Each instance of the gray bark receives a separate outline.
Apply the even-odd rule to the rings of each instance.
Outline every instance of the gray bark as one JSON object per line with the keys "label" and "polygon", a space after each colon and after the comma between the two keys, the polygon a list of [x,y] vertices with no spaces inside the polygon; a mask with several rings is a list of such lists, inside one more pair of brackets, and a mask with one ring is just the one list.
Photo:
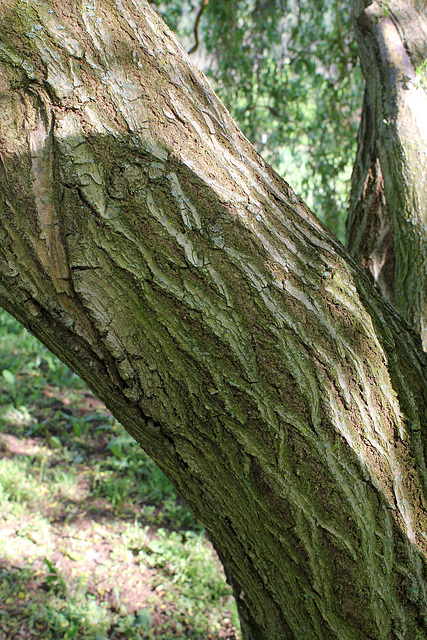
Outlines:
{"label": "gray bark", "polygon": [[165,472],[206,527],[228,571],[238,603],[245,638],[266,640],[301,639],[425,639],[427,631],[426,591],[426,360],[418,336],[380,295],[343,249],[292,191],[256,153],[165,26],[145,2],[111,1],[15,3],[2,1],[0,35],[0,303],[84,379]]}
{"label": "gray bark", "polygon": [[347,245],[352,255],[362,264],[383,294],[422,336],[424,348],[427,348],[427,79],[426,71],[427,47],[427,11],[425,3],[416,1],[406,2],[393,1],[387,3],[358,1],[353,3],[355,31],[359,47],[359,52],[366,83],[366,92],[359,138],[358,152],[352,178],[352,189],[347,227]]}

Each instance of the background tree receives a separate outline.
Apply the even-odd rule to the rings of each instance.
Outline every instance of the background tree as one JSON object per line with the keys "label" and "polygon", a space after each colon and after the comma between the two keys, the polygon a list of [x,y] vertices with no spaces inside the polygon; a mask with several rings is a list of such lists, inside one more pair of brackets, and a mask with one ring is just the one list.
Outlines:
{"label": "background tree", "polygon": [[371,278],[386,297],[421,335],[425,350],[427,345],[427,131],[426,123],[427,103],[426,87],[427,30],[425,8],[416,3],[398,2],[380,3],[374,2],[364,9],[364,2],[355,2],[353,7],[355,16],[355,30],[366,81],[366,89],[359,135],[359,146],[352,179],[352,190],[347,225],[349,250],[363,265]]}
{"label": "background tree", "polygon": [[[335,239],[253,149],[157,15],[145,3],[110,0],[30,5],[22,0],[3,0],[0,34],[1,98],[0,303],[82,376],[173,481],[194,513],[202,520],[226,566],[234,588],[245,638],[343,638],[424,638],[426,631],[425,561],[426,553],[426,362],[417,333],[384,300]],[[380,27],[389,14],[380,14],[373,22]]]}

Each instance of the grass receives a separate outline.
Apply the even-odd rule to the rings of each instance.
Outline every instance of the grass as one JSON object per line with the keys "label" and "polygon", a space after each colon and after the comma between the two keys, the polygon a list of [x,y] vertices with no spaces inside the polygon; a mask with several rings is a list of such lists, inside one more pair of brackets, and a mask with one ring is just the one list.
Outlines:
{"label": "grass", "polygon": [[196,638],[200,640],[239,639],[235,606],[221,566],[201,528],[167,479],[78,378],[7,314],[0,311],[0,640],[36,639],[41,640],[124,640]]}

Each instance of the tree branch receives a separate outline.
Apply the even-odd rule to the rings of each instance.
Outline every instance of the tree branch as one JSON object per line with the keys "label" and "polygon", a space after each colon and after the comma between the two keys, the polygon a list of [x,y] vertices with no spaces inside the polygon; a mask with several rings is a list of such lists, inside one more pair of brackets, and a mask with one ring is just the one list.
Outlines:
{"label": "tree branch", "polygon": [[203,13],[205,9],[208,4],[209,0],[202,0],[195,22],[193,31],[194,33],[195,39],[195,43],[194,45],[188,52],[189,55],[195,52],[198,48],[199,44],[198,29],[200,20]]}

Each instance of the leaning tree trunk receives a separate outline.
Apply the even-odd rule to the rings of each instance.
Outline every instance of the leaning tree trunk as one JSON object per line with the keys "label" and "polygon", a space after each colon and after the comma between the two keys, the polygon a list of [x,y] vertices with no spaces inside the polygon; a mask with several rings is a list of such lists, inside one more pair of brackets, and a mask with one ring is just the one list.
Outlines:
{"label": "leaning tree trunk", "polygon": [[422,336],[427,351],[427,8],[425,2],[393,0],[387,3],[377,2],[367,3],[363,0],[353,2],[355,29],[366,87],[358,144],[358,151],[352,178],[352,189],[347,227],[347,245],[351,254],[360,261],[383,294]]}
{"label": "leaning tree trunk", "polygon": [[0,39],[0,190],[0,303],[84,379],[166,473],[208,531],[227,568],[237,600],[245,639],[283,640],[421,639],[427,636],[426,559],[427,529],[425,448],[427,436],[426,360],[418,337],[375,290],[364,275],[288,186],[261,160],[156,14],[141,0],[64,2],[1,1]]}

